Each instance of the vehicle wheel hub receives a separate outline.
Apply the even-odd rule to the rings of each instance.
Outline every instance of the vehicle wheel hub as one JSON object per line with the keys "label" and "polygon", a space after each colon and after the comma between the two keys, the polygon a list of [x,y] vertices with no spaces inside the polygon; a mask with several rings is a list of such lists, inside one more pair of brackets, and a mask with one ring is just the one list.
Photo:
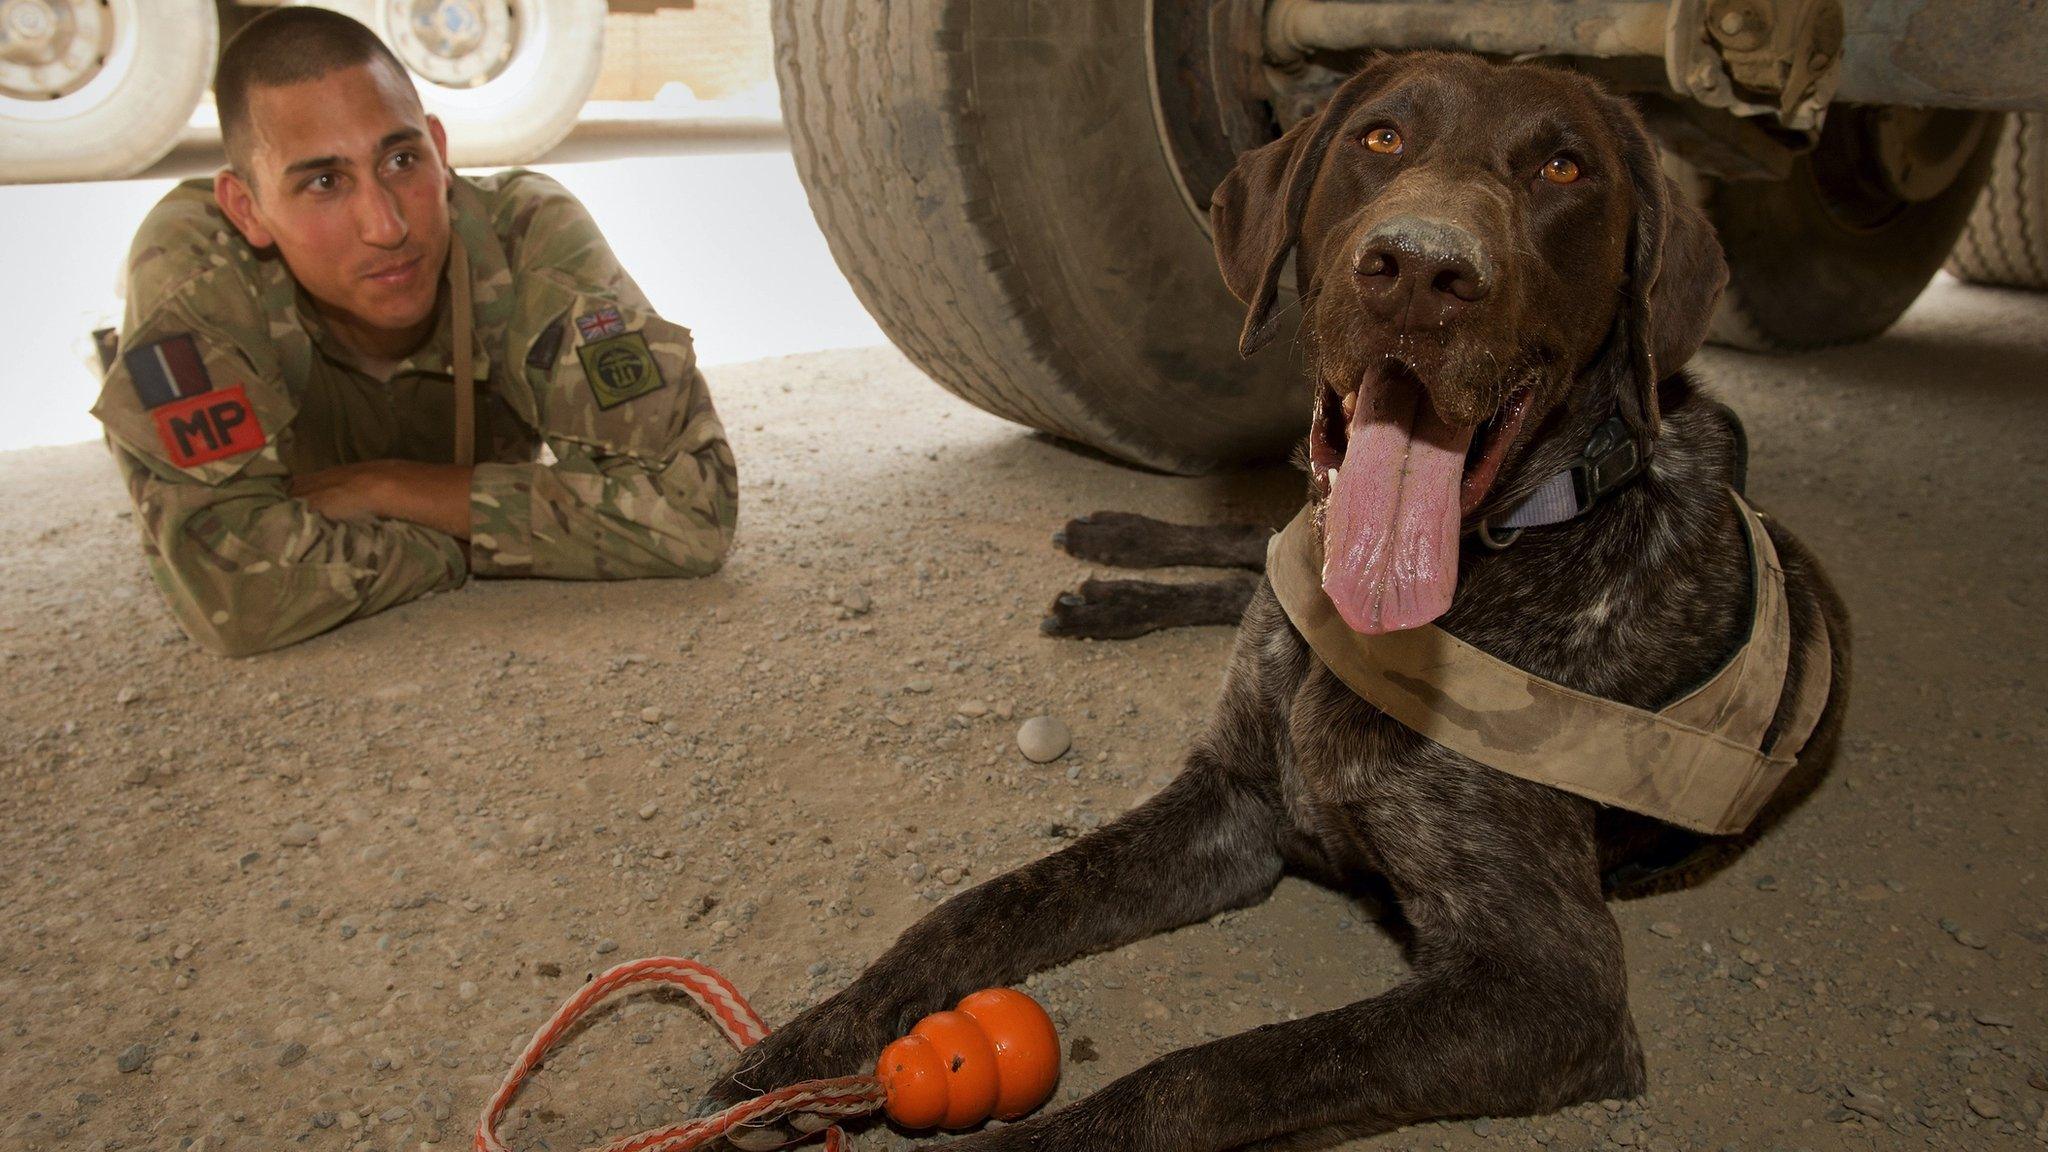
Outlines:
{"label": "vehicle wheel hub", "polygon": [[464,88],[482,85],[499,75],[511,58],[518,31],[516,19],[507,0],[386,0],[385,24],[395,51],[411,70],[427,80],[446,87]]}
{"label": "vehicle wheel hub", "polygon": [[1871,143],[1885,186],[1902,200],[1912,203],[1924,203],[1937,197],[1953,183],[1982,140],[1987,118],[1966,112],[1894,106],[1881,108],[1872,116]]}
{"label": "vehicle wheel hub", "polygon": [[111,43],[112,22],[99,0],[0,0],[0,95],[27,100],[53,100],[77,91],[99,73]]}

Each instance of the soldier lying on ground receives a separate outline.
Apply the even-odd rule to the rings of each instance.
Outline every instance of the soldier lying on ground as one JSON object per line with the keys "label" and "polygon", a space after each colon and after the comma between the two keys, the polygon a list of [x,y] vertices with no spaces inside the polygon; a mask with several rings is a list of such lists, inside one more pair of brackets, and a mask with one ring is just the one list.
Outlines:
{"label": "soldier lying on ground", "polygon": [[478,575],[587,579],[701,575],[719,567],[736,525],[737,470],[684,329],[658,318],[579,203],[550,178],[517,170],[472,180],[448,169],[443,125],[425,112],[401,65],[367,28],[329,11],[293,7],[255,19],[223,51],[215,87],[230,168],[174,189],[147,217],[130,252],[127,311],[117,356],[95,409],[132,493],[152,575],[187,633],[211,650],[238,655],[269,650]]}

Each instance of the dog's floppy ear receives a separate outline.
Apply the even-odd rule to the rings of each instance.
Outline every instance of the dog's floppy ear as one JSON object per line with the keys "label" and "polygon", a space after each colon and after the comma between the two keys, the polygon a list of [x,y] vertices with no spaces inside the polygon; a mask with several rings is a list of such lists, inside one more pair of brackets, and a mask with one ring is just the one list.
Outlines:
{"label": "dog's floppy ear", "polygon": [[1351,110],[1377,87],[1392,57],[1382,57],[1343,84],[1319,113],[1295,125],[1277,140],[1239,156],[1234,168],[1212,195],[1209,212],[1218,262],[1227,287],[1248,309],[1240,339],[1240,355],[1250,356],[1272,340],[1280,324],[1273,312],[1282,272],[1298,241],[1303,214],[1323,158]]}
{"label": "dog's floppy ear", "polygon": [[1278,325],[1272,313],[1285,260],[1298,239],[1299,215],[1286,210],[1287,188],[1300,163],[1302,145],[1319,123],[1321,116],[1302,121],[1273,142],[1241,155],[1225,180],[1212,195],[1209,212],[1218,263],[1226,286],[1249,309],[1240,337],[1240,355],[1249,356],[1272,340]]}
{"label": "dog's floppy ear", "polygon": [[1659,166],[1657,146],[1633,108],[1620,98],[1608,97],[1609,116],[1629,176],[1635,203],[1626,259],[1625,300],[1616,324],[1614,352],[1625,358],[1625,376],[1617,390],[1619,413],[1646,447],[1658,433],[1657,384],[1680,369],[1702,346],[1717,302],[1727,282],[1728,269],[1712,225]]}
{"label": "dog's floppy ear", "polygon": [[1663,249],[1658,276],[1649,294],[1654,365],[1660,376],[1668,376],[1682,368],[1704,344],[1712,318],[1730,275],[1718,237],[1706,215],[1687,199],[1682,188],[1667,175],[1663,180],[1668,205]]}

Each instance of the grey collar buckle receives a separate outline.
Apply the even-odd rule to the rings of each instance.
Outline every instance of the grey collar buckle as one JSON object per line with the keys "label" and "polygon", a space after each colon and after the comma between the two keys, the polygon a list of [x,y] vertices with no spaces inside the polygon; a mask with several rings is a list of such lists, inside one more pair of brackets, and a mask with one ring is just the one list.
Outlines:
{"label": "grey collar buckle", "polygon": [[1591,435],[1578,461],[1544,481],[1523,501],[1504,515],[1481,521],[1476,532],[1483,543],[1496,550],[1512,545],[1523,529],[1562,523],[1584,514],[1600,499],[1633,481],[1646,469],[1645,454],[1619,415],[1600,424]]}

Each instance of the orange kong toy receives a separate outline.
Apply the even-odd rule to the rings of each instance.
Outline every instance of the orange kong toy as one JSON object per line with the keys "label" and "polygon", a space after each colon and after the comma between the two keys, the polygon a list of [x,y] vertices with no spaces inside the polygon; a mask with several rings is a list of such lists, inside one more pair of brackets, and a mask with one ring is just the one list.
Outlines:
{"label": "orange kong toy", "polygon": [[[927,1016],[908,1035],[885,1048],[873,1075],[855,1075],[804,1081],[778,1088],[712,1113],[612,1141],[603,1148],[677,1152],[726,1146],[726,1136],[737,1127],[757,1128],[794,1114],[846,1120],[880,1111],[907,1128],[966,1128],[991,1116],[1008,1121],[1029,1113],[1048,1099],[1060,1072],[1058,1042],[1050,1017],[1029,995],[997,987],[967,995],[954,1009]],[[736,1048],[744,1050],[765,1038],[770,1030],[735,987],[715,970],[691,959],[657,956],[621,963],[589,980],[546,1021],[521,1053],[485,1109],[474,1135],[473,1152],[509,1152],[496,1127],[522,1086],[561,1038],[606,1000],[649,985],[676,988],[693,998]],[[824,1152],[841,1152],[847,1147],[842,1131],[830,1125],[824,1129]]]}
{"label": "orange kong toy", "polygon": [[884,1048],[874,1074],[887,1090],[884,1112],[903,1128],[965,1128],[990,1117],[1014,1121],[1047,1101],[1059,1075],[1060,1056],[1055,1028],[1045,1011],[1030,996],[1004,987],[971,993],[952,1010],[927,1015],[907,1035]]}

